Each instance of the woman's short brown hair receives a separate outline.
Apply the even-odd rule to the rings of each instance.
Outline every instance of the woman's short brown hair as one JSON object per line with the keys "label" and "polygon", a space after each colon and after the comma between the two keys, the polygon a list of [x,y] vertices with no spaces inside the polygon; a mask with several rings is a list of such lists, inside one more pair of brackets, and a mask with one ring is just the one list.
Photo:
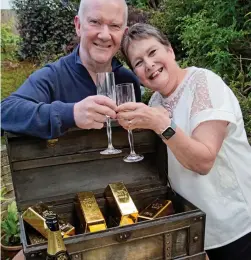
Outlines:
{"label": "woman's short brown hair", "polygon": [[121,50],[127,61],[128,65],[132,68],[131,64],[128,57],[128,50],[130,42],[134,40],[140,40],[147,39],[151,37],[153,37],[162,44],[168,47],[172,46],[171,45],[168,39],[161,31],[154,27],[148,24],[142,23],[137,23],[129,27],[129,28],[125,33],[122,40],[121,46]]}

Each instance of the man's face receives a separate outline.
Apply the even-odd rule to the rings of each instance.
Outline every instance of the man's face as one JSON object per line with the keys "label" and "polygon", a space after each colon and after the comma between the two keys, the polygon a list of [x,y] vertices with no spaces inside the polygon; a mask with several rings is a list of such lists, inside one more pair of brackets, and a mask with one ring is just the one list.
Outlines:
{"label": "man's face", "polygon": [[125,28],[125,12],[126,12],[124,3],[120,0],[93,0],[89,0],[85,5],[83,13],[81,17],[77,16],[75,18],[75,26],[77,35],[80,37],[80,50],[85,63],[91,63],[106,64],[111,63],[112,58],[120,48],[120,45]]}

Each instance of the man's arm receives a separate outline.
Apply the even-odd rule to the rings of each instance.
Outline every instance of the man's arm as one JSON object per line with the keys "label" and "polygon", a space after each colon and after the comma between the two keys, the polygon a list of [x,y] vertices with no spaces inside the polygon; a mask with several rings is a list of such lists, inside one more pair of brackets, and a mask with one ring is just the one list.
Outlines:
{"label": "man's arm", "polygon": [[[77,126],[83,129],[99,129],[103,127],[106,120],[106,115],[112,118],[116,118],[116,103],[107,97],[98,95],[90,96],[88,94],[84,95],[82,101],[78,93],[75,93],[75,99],[69,98],[72,90],[74,82],[70,83],[66,83],[57,77],[58,74],[49,67],[46,67],[32,74],[17,91],[9,97],[4,100],[1,105],[2,117],[2,128],[7,131],[18,133],[22,133],[48,139],[57,137],[63,134],[69,127]],[[67,100],[72,100],[68,104]]]}
{"label": "man's arm", "polygon": [[53,101],[53,97],[55,96],[55,89],[58,87],[54,78],[56,73],[48,66],[37,71],[30,76],[17,91],[5,99],[1,102],[2,124],[2,128],[7,131],[32,135],[47,139],[62,135],[67,129],[75,125],[73,113],[73,109],[74,103],[66,103],[59,101]]}

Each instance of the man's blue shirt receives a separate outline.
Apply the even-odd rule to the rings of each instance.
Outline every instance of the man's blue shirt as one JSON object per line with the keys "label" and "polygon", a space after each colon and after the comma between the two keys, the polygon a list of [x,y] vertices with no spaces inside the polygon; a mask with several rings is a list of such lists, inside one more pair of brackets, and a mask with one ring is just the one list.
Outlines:
{"label": "man's blue shirt", "polygon": [[[19,89],[1,102],[2,123],[1,128],[7,131],[26,134],[36,136],[47,139],[57,137],[61,135],[68,129],[75,126],[73,111],[74,104],[89,96],[97,94],[96,87],[90,75],[86,69],[82,64],[78,52],[78,47],[70,55],[62,57],[56,62],[49,64],[33,73],[23,84]],[[140,85],[138,79],[131,71],[127,69],[115,58],[112,61],[112,69],[114,73],[116,84],[125,83],[133,83],[135,90],[136,100],[140,101],[141,97],[140,90]]]}

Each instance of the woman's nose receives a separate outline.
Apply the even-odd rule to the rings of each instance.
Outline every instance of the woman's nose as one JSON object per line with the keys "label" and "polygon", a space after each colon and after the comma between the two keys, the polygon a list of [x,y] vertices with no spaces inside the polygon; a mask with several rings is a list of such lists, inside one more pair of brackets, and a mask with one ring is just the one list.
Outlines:
{"label": "woman's nose", "polygon": [[148,70],[150,70],[155,67],[155,63],[153,61],[149,60],[148,60],[146,61],[145,62],[147,71]]}

